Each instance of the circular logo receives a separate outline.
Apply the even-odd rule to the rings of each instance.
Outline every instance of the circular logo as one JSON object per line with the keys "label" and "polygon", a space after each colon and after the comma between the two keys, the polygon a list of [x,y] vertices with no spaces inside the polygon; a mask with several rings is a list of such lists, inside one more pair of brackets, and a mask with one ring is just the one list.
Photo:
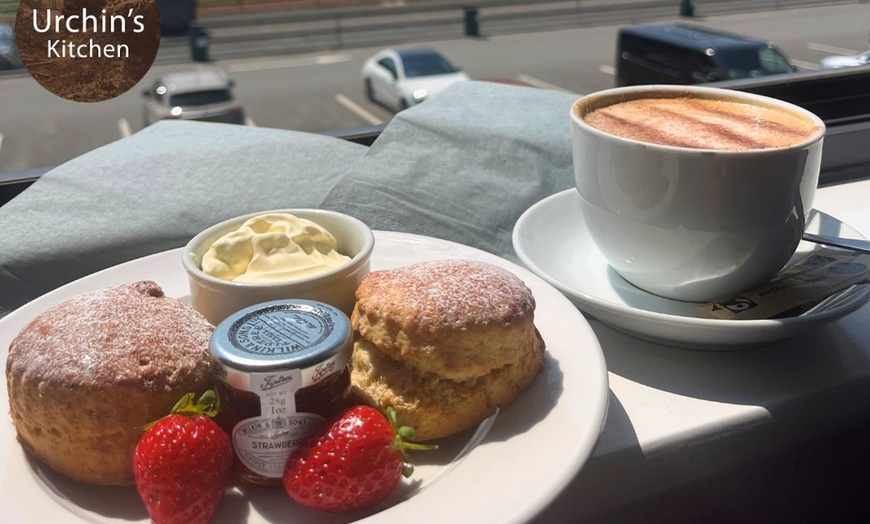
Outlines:
{"label": "circular logo", "polygon": [[65,99],[81,102],[98,102],[114,98],[126,92],[139,82],[149,70],[156,56],[160,43],[160,19],[156,0],[21,0],[15,22],[16,40],[23,63],[35,80],[47,90]]}

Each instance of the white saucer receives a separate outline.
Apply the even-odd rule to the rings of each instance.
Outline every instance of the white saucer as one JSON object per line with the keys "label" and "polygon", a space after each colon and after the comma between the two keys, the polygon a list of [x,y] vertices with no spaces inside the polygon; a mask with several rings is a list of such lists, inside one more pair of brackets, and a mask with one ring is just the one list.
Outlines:
{"label": "white saucer", "polygon": [[[829,310],[792,317],[764,320],[723,320],[702,318],[694,311],[697,304],[666,299],[638,289],[618,275],[606,262],[588,234],[579,205],[579,196],[573,188],[550,196],[532,206],[518,220],[513,231],[513,246],[520,260],[531,270],[565,294],[579,309],[614,328],[637,337],[669,345],[696,349],[725,350],[764,345],[792,337],[807,329],[814,328],[842,317],[858,309],[870,299],[870,293],[860,293]],[[829,215],[814,211],[807,229],[813,232],[823,231],[845,237],[862,238],[856,231]],[[802,242],[798,253],[812,249],[812,244]]]}

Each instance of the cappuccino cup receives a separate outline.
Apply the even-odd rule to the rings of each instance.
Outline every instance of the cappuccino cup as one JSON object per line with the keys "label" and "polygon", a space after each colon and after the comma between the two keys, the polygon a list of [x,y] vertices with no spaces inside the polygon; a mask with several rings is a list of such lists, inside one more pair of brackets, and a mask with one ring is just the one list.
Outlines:
{"label": "cappuccino cup", "polygon": [[825,126],[819,117],[797,106],[772,98],[724,89],[695,86],[646,85],[604,90],[581,98],[571,108],[573,159],[575,179],[586,229],[612,269],[631,284],[653,294],[682,301],[705,302],[736,294],[769,280],[788,262],[799,244],[812,205],[819,175]]}

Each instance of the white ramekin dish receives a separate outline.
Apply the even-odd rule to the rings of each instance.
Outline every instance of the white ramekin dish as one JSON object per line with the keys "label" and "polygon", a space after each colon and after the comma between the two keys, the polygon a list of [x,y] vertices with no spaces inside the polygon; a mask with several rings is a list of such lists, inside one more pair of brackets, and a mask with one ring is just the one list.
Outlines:
{"label": "white ramekin dish", "polygon": [[[355,302],[355,292],[364,276],[370,272],[370,261],[374,245],[373,231],[359,219],[337,212],[317,209],[280,209],[257,212],[227,220],[210,227],[195,236],[184,248],[182,262],[189,279],[191,305],[215,325],[236,311],[252,305],[273,300],[292,298],[314,300],[330,304],[350,316]],[[224,235],[239,228],[245,221],[258,216],[273,213],[287,213],[314,222],[327,230],[336,238],[338,251],[352,259],[348,263],[310,277],[279,282],[259,283],[234,282],[209,275],[202,271],[201,262],[204,255],[215,241]]]}

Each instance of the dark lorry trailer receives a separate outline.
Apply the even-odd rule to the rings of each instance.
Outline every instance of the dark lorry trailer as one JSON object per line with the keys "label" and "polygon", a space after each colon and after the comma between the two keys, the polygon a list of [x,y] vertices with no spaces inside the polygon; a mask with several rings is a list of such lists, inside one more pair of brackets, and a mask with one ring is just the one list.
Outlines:
{"label": "dark lorry trailer", "polygon": [[644,84],[678,84],[685,85],[796,72],[796,70],[777,47],[766,41],[685,24],[645,24],[620,29],[617,41],[616,72],[616,84],[620,86]]}

